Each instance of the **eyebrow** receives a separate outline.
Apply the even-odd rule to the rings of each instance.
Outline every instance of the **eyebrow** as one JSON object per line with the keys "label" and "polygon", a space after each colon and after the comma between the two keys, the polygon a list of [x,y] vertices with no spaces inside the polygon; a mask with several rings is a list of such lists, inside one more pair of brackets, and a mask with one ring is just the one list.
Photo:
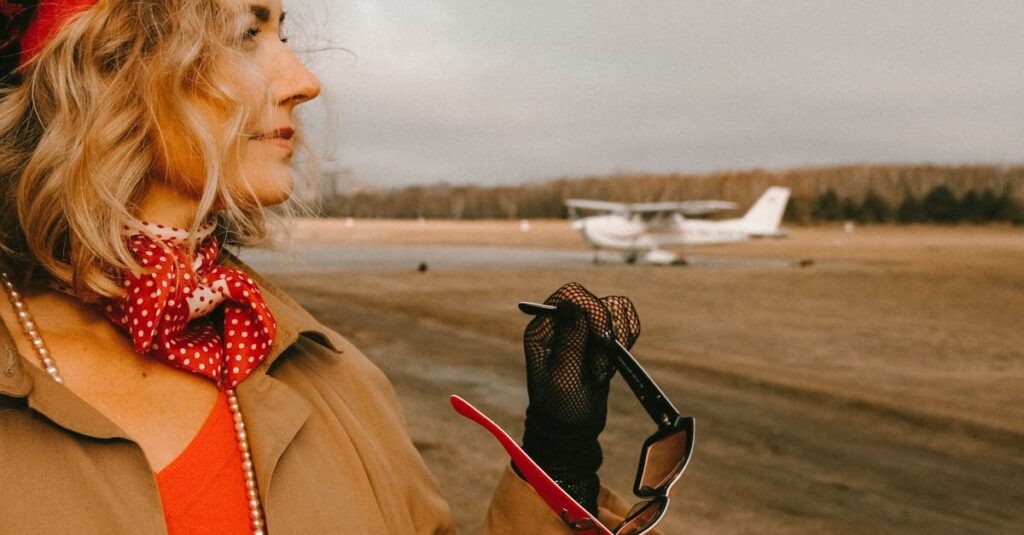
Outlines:
{"label": "eyebrow", "polygon": [[[270,16],[270,9],[262,5],[254,4],[249,6],[251,13],[256,17],[259,22],[264,23],[269,22]],[[286,16],[286,12],[282,11],[280,16],[279,23],[283,23]]]}

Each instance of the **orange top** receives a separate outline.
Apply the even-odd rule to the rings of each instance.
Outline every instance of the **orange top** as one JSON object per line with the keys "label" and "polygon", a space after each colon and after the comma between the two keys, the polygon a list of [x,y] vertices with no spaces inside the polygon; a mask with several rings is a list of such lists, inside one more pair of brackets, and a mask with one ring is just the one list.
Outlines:
{"label": "orange top", "polygon": [[242,458],[235,432],[233,418],[225,395],[222,391],[213,409],[197,434],[182,453],[156,475],[169,535],[194,534],[251,534],[244,476],[242,470]]}

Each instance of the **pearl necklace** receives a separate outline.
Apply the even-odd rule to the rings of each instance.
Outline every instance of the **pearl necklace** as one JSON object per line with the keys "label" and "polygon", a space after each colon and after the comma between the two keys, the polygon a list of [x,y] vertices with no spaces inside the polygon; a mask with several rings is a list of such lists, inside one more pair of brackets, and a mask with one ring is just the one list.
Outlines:
{"label": "pearl necklace", "polygon": [[[250,524],[254,535],[265,535],[265,523],[246,430],[235,389],[227,389],[226,393],[233,418],[236,436],[243,459],[242,465],[245,481],[248,505],[250,512]],[[25,301],[14,286],[6,272],[0,270],[0,281],[15,311],[23,331],[30,341],[46,372],[60,385],[64,382],[56,365],[39,332]]]}

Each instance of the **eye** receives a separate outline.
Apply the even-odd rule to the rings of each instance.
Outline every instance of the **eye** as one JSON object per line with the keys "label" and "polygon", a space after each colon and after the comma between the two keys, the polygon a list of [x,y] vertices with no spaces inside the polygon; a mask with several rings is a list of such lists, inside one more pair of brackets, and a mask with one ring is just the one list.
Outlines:
{"label": "eye", "polygon": [[[246,30],[244,36],[244,40],[251,40],[255,39],[258,34],[263,30],[257,27],[253,27]],[[286,43],[290,40],[288,37],[282,34],[280,36],[280,40],[282,43]]]}

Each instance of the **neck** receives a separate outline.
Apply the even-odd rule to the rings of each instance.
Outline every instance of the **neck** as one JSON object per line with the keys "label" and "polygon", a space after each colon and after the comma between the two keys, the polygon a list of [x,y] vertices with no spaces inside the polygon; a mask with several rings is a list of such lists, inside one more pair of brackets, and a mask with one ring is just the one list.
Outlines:
{"label": "neck", "polygon": [[182,229],[188,229],[195,218],[198,207],[198,200],[182,191],[168,186],[159,181],[153,181],[141,203],[139,211],[138,218],[144,221]]}

